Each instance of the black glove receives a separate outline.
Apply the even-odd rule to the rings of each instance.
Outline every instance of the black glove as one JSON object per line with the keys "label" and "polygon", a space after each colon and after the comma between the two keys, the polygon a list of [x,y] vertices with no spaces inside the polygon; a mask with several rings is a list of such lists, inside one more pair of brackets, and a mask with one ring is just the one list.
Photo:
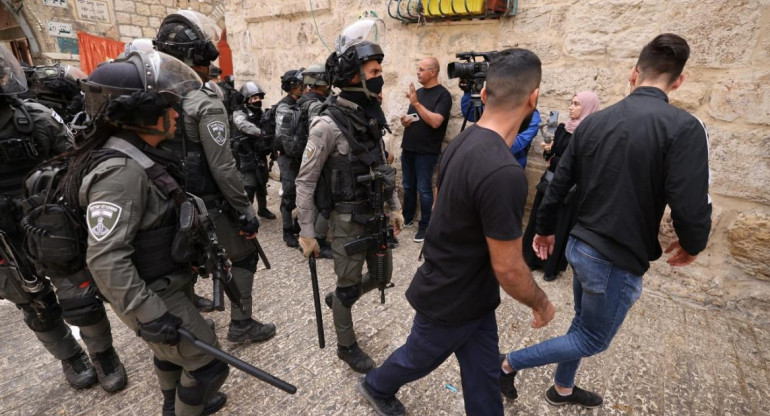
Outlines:
{"label": "black glove", "polygon": [[247,221],[245,215],[241,215],[239,218],[240,226],[239,230],[247,234],[247,235],[251,235],[257,232],[259,228],[259,222],[256,216],[250,220]]}
{"label": "black glove", "polygon": [[139,328],[136,334],[149,342],[162,344],[175,345],[179,343],[179,334],[177,330],[183,323],[182,319],[168,312],[154,320],[147,323],[139,323]]}

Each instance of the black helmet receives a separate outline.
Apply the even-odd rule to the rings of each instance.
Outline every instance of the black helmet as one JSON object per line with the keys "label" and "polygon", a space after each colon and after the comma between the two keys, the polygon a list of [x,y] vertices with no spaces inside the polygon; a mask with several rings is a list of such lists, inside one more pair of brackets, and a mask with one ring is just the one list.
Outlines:
{"label": "black helmet", "polygon": [[325,68],[322,64],[314,64],[309,67],[303,72],[303,84],[311,86],[328,86],[328,83]]}
{"label": "black helmet", "polygon": [[68,102],[81,92],[77,83],[79,79],[84,79],[88,76],[81,70],[75,66],[58,64],[43,66],[36,66],[30,69],[29,74],[27,78],[30,90],[39,98],[54,100],[60,100]]}
{"label": "black helmet", "polygon": [[215,44],[219,41],[219,29],[212,19],[198,12],[187,10],[180,10],[175,13],[167,16],[163,20],[153,43],[157,50],[173,56],[191,66],[207,66],[220,55]]}
{"label": "black helmet", "polygon": [[214,79],[220,77],[222,73],[221,68],[213,64],[209,66],[209,77],[210,79]]}
{"label": "black helmet", "polygon": [[154,125],[170,106],[178,102],[189,91],[202,88],[200,77],[187,65],[173,57],[157,51],[133,51],[127,58],[105,63],[96,68],[88,78],[80,81],[81,88],[85,95],[84,100],[86,113],[93,118],[105,116],[110,121],[136,126],[145,126]]}
{"label": "black helmet", "polygon": [[0,95],[16,95],[27,91],[27,81],[20,64],[13,54],[4,45],[0,45]]}
{"label": "black helmet", "polygon": [[301,68],[297,70],[290,70],[284,73],[280,78],[281,82],[281,86],[282,90],[286,92],[290,92],[295,88],[303,84],[303,75],[304,68]]}
{"label": "black helmet", "polygon": [[363,64],[368,61],[375,60],[381,63],[384,57],[384,53],[378,43],[384,37],[384,22],[380,19],[361,19],[344,29],[336,41],[336,50],[329,57],[326,62],[326,71],[332,84],[339,88],[347,88],[356,74],[360,74],[364,92],[371,98],[376,95],[366,90],[365,75],[363,71]]}
{"label": "black helmet", "polygon": [[240,94],[244,96],[246,103],[253,95],[258,95],[260,99],[264,98],[265,94],[264,90],[255,82],[249,81],[242,86],[240,90]]}

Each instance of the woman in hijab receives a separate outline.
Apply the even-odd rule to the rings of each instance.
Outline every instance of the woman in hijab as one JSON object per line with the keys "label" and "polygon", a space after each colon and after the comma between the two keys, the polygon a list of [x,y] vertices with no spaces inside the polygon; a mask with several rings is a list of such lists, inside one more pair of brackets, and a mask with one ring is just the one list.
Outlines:
{"label": "woman in hijab", "polygon": [[567,148],[573,133],[580,123],[589,115],[599,110],[599,99],[596,93],[589,91],[583,91],[573,95],[569,108],[570,121],[559,124],[550,143],[542,143],[544,159],[548,162],[548,166],[536,188],[537,192],[533,204],[523,242],[523,256],[531,270],[543,268],[544,272],[544,280],[549,281],[555,280],[562,271],[566,270],[567,264],[565,253],[567,240],[575,219],[577,203],[574,197],[575,191],[574,186],[560,207],[555,236],[556,242],[553,254],[548,257],[547,261],[540,260],[536,255],[532,247],[532,241],[535,234],[536,213],[549,184],[558,165],[560,158]]}

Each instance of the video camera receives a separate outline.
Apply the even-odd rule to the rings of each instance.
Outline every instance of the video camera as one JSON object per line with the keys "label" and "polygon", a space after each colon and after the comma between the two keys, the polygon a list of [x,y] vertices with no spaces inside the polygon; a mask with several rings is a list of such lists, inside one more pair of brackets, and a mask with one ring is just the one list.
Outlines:
{"label": "video camera", "polygon": [[[457,58],[466,62],[450,62],[447,67],[447,72],[450,79],[456,78],[460,78],[460,86],[463,91],[474,95],[478,95],[483,87],[487,74],[489,63],[498,51],[478,52],[463,52],[455,54]],[[476,61],[479,57],[483,58],[483,61]]]}

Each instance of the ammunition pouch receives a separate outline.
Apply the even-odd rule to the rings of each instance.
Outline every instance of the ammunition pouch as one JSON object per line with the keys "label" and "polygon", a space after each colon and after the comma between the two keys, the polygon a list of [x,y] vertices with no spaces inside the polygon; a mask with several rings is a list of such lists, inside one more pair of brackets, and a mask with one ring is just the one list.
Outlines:
{"label": "ammunition pouch", "polygon": [[53,276],[72,275],[79,271],[85,263],[85,254],[87,242],[87,236],[82,227],[82,220],[76,218],[74,213],[55,202],[34,207],[21,221],[21,226],[26,235],[25,250],[31,261],[45,274]]}
{"label": "ammunition pouch", "polygon": [[30,329],[36,332],[45,332],[53,329],[60,322],[62,314],[62,309],[58,302],[52,287],[50,285],[46,291],[36,294],[33,302],[29,304],[21,306],[23,313],[25,322]]}
{"label": "ammunition pouch", "polygon": [[179,210],[179,225],[172,241],[170,254],[173,261],[179,264],[201,264],[203,261],[203,250],[208,243],[201,234],[200,225],[200,218],[192,202],[188,200],[182,203]]}
{"label": "ammunition pouch", "polygon": [[23,284],[23,277],[18,268],[10,264],[6,258],[2,260],[6,260],[0,267],[0,298],[5,299],[17,305],[21,305],[29,303],[32,299],[32,295],[25,290]]}
{"label": "ammunition pouch", "polygon": [[0,139],[0,163],[5,164],[24,162],[36,161],[40,155],[33,137],[25,136],[20,138],[14,138]]}
{"label": "ammunition pouch", "polygon": [[351,308],[355,302],[359,299],[362,294],[362,287],[361,283],[356,285],[343,288],[339,287],[336,288],[335,293],[336,296],[343,306],[347,308]]}

